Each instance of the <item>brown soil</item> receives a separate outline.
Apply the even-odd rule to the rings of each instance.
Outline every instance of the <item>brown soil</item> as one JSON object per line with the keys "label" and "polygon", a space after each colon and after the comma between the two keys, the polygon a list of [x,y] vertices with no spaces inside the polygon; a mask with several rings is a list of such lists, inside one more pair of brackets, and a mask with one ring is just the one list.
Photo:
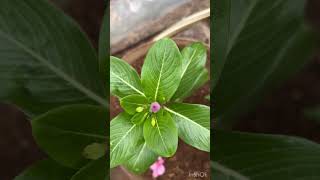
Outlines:
{"label": "brown soil", "polygon": [[[165,163],[166,171],[164,175],[157,179],[163,180],[174,179],[174,180],[197,179],[188,174],[204,172],[208,176],[200,179],[210,179],[210,158],[209,153],[198,150],[188,145],[181,141],[180,140],[177,152],[173,157],[165,159]],[[198,104],[204,104],[209,106],[210,104],[209,100],[205,99],[205,96],[209,94],[210,90],[209,82],[199,89],[191,96],[184,101],[186,102]],[[111,97],[110,119],[111,119],[121,112],[123,112],[116,97]],[[132,65],[138,72],[140,75],[142,65],[144,60],[135,61]],[[149,171],[144,174],[144,178],[151,179],[151,171]]]}
{"label": "brown soil", "polygon": [[33,139],[31,132],[31,128],[30,124],[23,113],[18,110],[12,106],[0,104],[0,112],[1,116],[0,121],[1,124],[0,129],[0,147],[1,151],[0,156],[0,180],[11,180],[22,171],[27,167],[37,160],[45,156],[36,145]]}

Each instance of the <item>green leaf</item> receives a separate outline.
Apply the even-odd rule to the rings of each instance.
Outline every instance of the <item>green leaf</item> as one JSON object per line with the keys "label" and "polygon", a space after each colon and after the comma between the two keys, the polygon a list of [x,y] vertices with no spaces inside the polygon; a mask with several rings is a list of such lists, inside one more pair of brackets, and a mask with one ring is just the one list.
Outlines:
{"label": "green leaf", "polygon": [[[215,147],[211,153],[213,161],[216,162],[232,171],[254,180],[257,179],[261,180],[280,179],[312,179],[320,176],[320,145],[305,139],[293,137],[276,135],[255,134],[251,133],[230,132],[214,131],[214,137]],[[213,179],[217,179],[213,173]],[[224,175],[228,176],[231,175],[227,173]]]}
{"label": "green leaf", "polygon": [[110,143],[110,167],[112,168],[125,162],[129,159],[131,158],[135,151],[136,147],[138,143],[143,137],[142,131],[142,127],[132,123],[130,120],[132,116],[129,115],[125,113],[121,113],[111,121],[110,128],[110,136],[111,134]]}
{"label": "green leaf", "polygon": [[190,145],[204,151],[210,152],[210,109],[208,106],[193,104],[178,103],[174,103],[165,108],[166,111],[170,112],[177,125],[180,138]]}
{"label": "green leaf", "polygon": [[305,116],[310,119],[318,123],[320,123],[320,106],[316,106],[318,107],[309,108],[304,111]]}
{"label": "green leaf", "polygon": [[109,17],[110,19],[109,12],[109,7],[107,7],[106,10],[102,23],[102,26],[100,31],[99,44],[99,54],[98,52],[99,58],[99,67],[102,78],[104,81],[104,85],[109,85],[108,80],[109,76],[110,78],[109,69],[109,58],[110,40],[109,35],[110,37],[109,28]]}
{"label": "green leaf", "polygon": [[247,177],[233,170],[218,163],[214,161],[211,161],[211,173],[215,175],[213,176],[215,179],[224,180],[250,180]]}
{"label": "green leaf", "polygon": [[[168,112],[164,111],[165,112],[161,112],[162,110],[155,114],[154,114],[147,119],[144,124],[143,130],[144,138],[146,142],[147,147],[153,151],[161,156],[165,157],[169,157],[173,156],[177,149],[178,141],[178,131],[176,126],[171,116]],[[154,120],[155,124],[152,124],[152,119]]]}
{"label": "green leaf", "polygon": [[163,39],[156,42],[149,50],[146,57],[144,64],[142,68],[141,76],[142,84],[145,94],[154,101],[161,102],[165,102],[169,101],[177,89],[179,85],[181,79],[182,67],[182,57],[178,48],[174,41],[170,39]]}
{"label": "green leaf", "polygon": [[107,148],[106,144],[97,143],[94,143],[90,144],[84,148],[83,155],[88,159],[96,160],[102,157],[106,154],[106,148]]}
{"label": "green leaf", "polygon": [[141,82],[137,73],[128,63],[123,60],[111,56],[110,59],[110,87],[112,95],[113,95],[117,96],[121,98],[130,95],[135,94],[139,94],[143,96],[145,96],[143,92],[142,91],[142,87]]}
{"label": "green leaf", "polygon": [[131,118],[131,122],[138,125],[142,123],[147,118],[149,114],[149,112],[143,111],[144,112],[137,113]]}
{"label": "green leaf", "polygon": [[[120,100],[120,104],[121,106],[128,114],[133,115],[141,110],[146,110],[148,107],[148,101],[145,96],[139,95],[133,94],[135,95],[129,95],[124,97]],[[139,108],[140,107],[142,108]]]}
{"label": "green leaf", "polygon": [[103,180],[108,177],[109,171],[107,159],[105,157],[97,160],[93,161],[89,163],[72,176],[71,180]]}
{"label": "green leaf", "polygon": [[86,164],[89,160],[84,155],[85,148],[93,143],[100,143],[102,144],[107,142],[107,130],[106,126],[107,124],[108,112],[105,108],[89,105],[69,105],[52,110],[36,118],[32,122],[33,135],[37,143],[51,158],[68,167],[79,168]]}
{"label": "green leaf", "polygon": [[136,148],[136,150],[133,156],[126,162],[125,163],[125,167],[131,171],[139,174],[144,173],[156,160],[158,156],[152,151],[148,148],[145,141],[143,140]]}
{"label": "green leaf", "polygon": [[181,81],[177,90],[173,96],[172,99],[177,99],[178,101],[183,99],[189,96],[193,91],[201,86],[209,79],[208,72],[205,67],[207,57],[206,53],[207,53],[206,47],[201,43],[192,43],[192,44],[184,48],[181,53],[183,58],[182,68]]}
{"label": "green leaf", "polygon": [[56,107],[69,104],[82,103],[99,104],[107,107],[108,103],[105,90],[99,75],[98,59],[94,49],[90,44],[87,38],[76,23],[62,12],[44,0],[35,1],[33,0],[2,0],[0,3],[0,80],[1,87],[0,92],[0,100],[13,103],[20,107],[30,115],[38,115]]}
{"label": "green leaf", "polygon": [[75,170],[64,167],[54,161],[50,159],[45,159],[47,160],[42,160],[36,163],[27,169],[22,173],[13,180],[70,180],[70,179],[75,172]]}
{"label": "green leaf", "polygon": [[[232,0],[225,0],[221,1],[215,0],[212,3],[212,9],[211,13],[212,21],[211,20],[212,28],[212,32],[211,36],[213,42],[215,42],[213,47],[211,51],[211,57],[213,57],[211,61],[212,63],[210,67],[212,73],[211,80],[211,86],[210,90],[213,90],[218,82],[225,63],[227,60],[228,52],[231,45],[231,38],[232,34],[236,34],[235,24],[235,20],[232,21],[234,23],[231,23],[231,17],[236,18],[236,16],[232,16],[231,9]],[[239,0],[244,4],[243,0]],[[232,3],[237,3],[236,1]],[[232,7],[237,7],[235,5]],[[247,2],[248,4],[251,2]],[[235,12],[236,8],[234,8]]]}
{"label": "green leaf", "polygon": [[212,49],[213,87],[213,99],[216,105],[213,114],[214,114],[219,127],[230,127],[235,115],[249,110],[250,106],[255,103],[264,91],[285,79],[295,72],[305,64],[312,54],[313,48],[317,40],[311,32],[309,28],[304,25],[304,9],[306,1],[296,0],[275,0],[271,1],[259,0],[252,1],[242,0],[235,1],[231,0],[224,1],[214,1],[213,8],[214,6],[212,22],[216,25],[213,28],[213,44],[217,45]]}

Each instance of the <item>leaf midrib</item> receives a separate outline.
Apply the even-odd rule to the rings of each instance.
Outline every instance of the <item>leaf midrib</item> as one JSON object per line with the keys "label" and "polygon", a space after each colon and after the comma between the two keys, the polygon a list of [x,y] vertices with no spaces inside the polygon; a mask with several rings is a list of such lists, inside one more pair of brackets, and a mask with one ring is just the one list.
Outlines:
{"label": "leaf midrib", "polygon": [[117,75],[113,72],[111,70],[111,74],[117,78],[128,86],[135,91],[145,97],[146,97],[145,94],[140,91],[132,85]]}
{"label": "leaf midrib", "polygon": [[209,131],[209,130],[196,122],[185,116],[177,112],[176,112],[173,110],[166,107],[163,108],[168,111],[168,112],[180,117],[189,121],[203,129],[203,130],[208,131]]}
{"label": "leaf midrib", "polygon": [[142,152],[143,152],[145,147],[146,147],[146,142],[144,142],[144,143],[141,150],[138,155],[136,160],[135,161],[133,165],[133,169],[135,167],[141,156]]}
{"label": "leaf midrib", "polygon": [[188,63],[186,67],[182,73],[181,75],[181,79],[182,79],[184,75],[187,70],[193,59],[195,54],[196,54],[196,50],[195,50],[192,55],[189,62]]}
{"label": "leaf midrib", "polygon": [[162,135],[158,124],[158,120],[156,118],[157,131],[158,129],[159,135],[164,146],[166,151],[169,153],[169,151],[165,143]]}
{"label": "leaf midrib", "polygon": [[20,48],[33,57],[39,62],[42,64],[62,79],[74,86],[77,89],[81,92],[87,95],[87,96],[101,105],[105,107],[109,106],[108,102],[103,98],[97,95],[89,89],[84,86],[80,83],[62,71],[52,64],[45,58],[40,55],[36,52],[26,46],[22,43],[20,42],[1,30],[0,31],[0,35]]}
{"label": "leaf midrib", "polygon": [[111,152],[112,154],[114,152],[117,147],[121,142],[133,129],[133,127],[134,129],[136,125],[135,124],[123,135],[125,136],[122,136],[118,143],[115,145]]}
{"label": "leaf midrib", "polygon": [[161,61],[161,66],[160,70],[159,77],[157,84],[157,88],[156,86],[154,101],[158,100],[157,99],[157,97],[159,89],[161,79],[162,75],[163,68],[164,64],[164,60],[166,53],[166,48],[165,48],[163,57]]}

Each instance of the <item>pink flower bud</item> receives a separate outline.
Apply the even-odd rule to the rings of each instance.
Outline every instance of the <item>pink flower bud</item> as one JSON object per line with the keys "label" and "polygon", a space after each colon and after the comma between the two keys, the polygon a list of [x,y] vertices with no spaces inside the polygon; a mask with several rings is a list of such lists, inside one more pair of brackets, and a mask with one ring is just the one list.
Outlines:
{"label": "pink flower bud", "polygon": [[155,113],[159,111],[161,107],[159,103],[157,102],[153,102],[152,104],[151,102],[150,111],[154,113]]}

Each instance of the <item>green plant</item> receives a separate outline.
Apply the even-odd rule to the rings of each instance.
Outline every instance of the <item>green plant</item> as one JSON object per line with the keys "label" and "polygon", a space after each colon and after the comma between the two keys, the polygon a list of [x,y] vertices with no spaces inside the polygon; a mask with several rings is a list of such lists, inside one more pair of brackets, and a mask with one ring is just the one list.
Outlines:
{"label": "green plant", "polygon": [[256,104],[264,93],[269,89],[276,86],[281,82],[300,69],[311,57],[317,39],[311,29],[304,23],[304,9],[306,1],[296,0],[213,0],[212,5],[212,37],[214,45],[212,51],[212,69],[213,77],[211,89],[213,93],[211,99],[215,105],[213,111],[214,125],[215,129],[210,131],[214,134],[213,138],[214,148],[211,153],[212,167],[212,178],[217,180],[224,179],[257,179],[261,180],[278,179],[284,180],[291,179],[316,179],[320,176],[319,167],[320,144],[301,138],[278,135],[271,135],[254,133],[232,132],[232,127],[237,121],[240,114],[249,110]]}
{"label": "green plant", "polygon": [[0,96],[1,102],[14,104],[26,113],[31,124],[34,137],[37,143],[47,154],[48,158],[35,164],[15,179],[18,180],[40,179],[55,180],[65,180],[100,179],[106,179],[108,170],[107,165],[106,147],[108,139],[108,89],[105,79],[108,75],[106,71],[98,71],[109,67],[99,67],[99,58],[102,66],[108,58],[107,52],[108,46],[107,15],[104,21],[98,58],[96,51],[91,45],[86,36],[74,21],[45,0],[0,0]]}
{"label": "green plant", "polygon": [[182,100],[187,97],[196,89],[203,85],[208,79],[208,73],[205,67],[206,59],[206,48],[200,43],[193,43],[186,47],[180,52],[175,42],[170,39],[163,39],[156,42],[149,50],[143,64],[141,75],[141,79],[135,70],[128,64],[124,61],[115,57],[111,57],[110,68],[111,93],[119,98],[121,106],[125,111],[116,116],[111,122],[110,129],[110,167],[112,168],[118,165],[123,165],[133,172],[142,173],[156,160],[158,156],[169,157],[173,156],[177,150],[178,140],[178,136],[188,144],[204,151],[210,152],[210,108],[204,105],[180,103]]}

